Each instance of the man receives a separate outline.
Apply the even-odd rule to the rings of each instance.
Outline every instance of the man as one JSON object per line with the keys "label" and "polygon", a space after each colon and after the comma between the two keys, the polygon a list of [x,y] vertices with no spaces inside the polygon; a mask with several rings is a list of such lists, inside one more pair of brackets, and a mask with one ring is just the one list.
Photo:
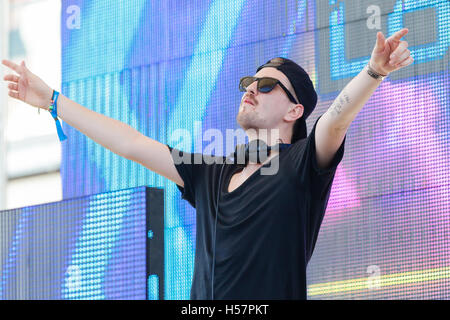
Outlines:
{"label": "man", "polygon": [[[317,97],[309,77],[303,69],[288,59],[276,58],[259,68],[255,76],[241,80],[241,89],[245,90],[237,118],[238,122],[247,133],[250,142],[261,140],[272,147],[280,138],[286,148],[270,153],[263,163],[248,161],[244,166],[232,163],[220,164],[201,164],[175,163],[173,156],[182,152],[147,137],[125,124],[92,111],[60,95],[56,104],[53,90],[28,70],[23,62],[19,65],[9,61],[2,61],[19,75],[9,74],[4,79],[8,81],[9,95],[36,107],[48,110],[50,104],[57,108],[57,115],[67,123],[110,150],[126,158],[139,163],[176,183],[185,198],[197,209],[197,232],[194,276],[191,293],[192,299],[306,299],[306,266],[312,254],[328,199],[336,168],[343,156],[345,136],[350,124],[386,75],[413,62],[406,41],[399,40],[409,31],[403,28],[387,39],[379,32],[369,63],[343,90],[331,106],[315,123],[310,135],[306,137],[305,120],[315,107]],[[273,175],[261,175],[261,169],[276,158],[280,164],[278,172]],[[277,130],[279,136],[264,136],[261,129]]]}

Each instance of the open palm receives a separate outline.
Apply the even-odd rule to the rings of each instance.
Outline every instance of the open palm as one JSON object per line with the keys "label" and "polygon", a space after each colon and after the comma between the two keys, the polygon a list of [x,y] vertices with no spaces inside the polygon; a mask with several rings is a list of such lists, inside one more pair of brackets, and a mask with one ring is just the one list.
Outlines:
{"label": "open palm", "polygon": [[26,67],[25,62],[23,62],[19,65],[9,60],[3,60],[2,64],[8,67],[18,74],[7,74],[4,78],[4,80],[8,81],[9,96],[15,98],[33,106],[36,107],[47,109],[51,102],[52,95],[53,91],[44,81],[34,74]]}

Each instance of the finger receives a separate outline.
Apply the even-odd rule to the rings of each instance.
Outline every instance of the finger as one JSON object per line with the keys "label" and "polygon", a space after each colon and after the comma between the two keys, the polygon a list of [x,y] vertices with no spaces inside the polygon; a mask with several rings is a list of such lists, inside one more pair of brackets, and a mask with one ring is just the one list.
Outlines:
{"label": "finger", "polygon": [[20,66],[13,62],[8,60],[2,60],[2,64],[17,72],[18,73],[20,73],[21,69]]}
{"label": "finger", "polygon": [[397,60],[397,64],[402,62],[410,56],[410,50],[406,49],[403,53],[399,55]]}
{"label": "finger", "polygon": [[9,96],[14,98],[19,99],[19,93],[15,91],[9,91],[8,94]]}
{"label": "finger", "polygon": [[391,55],[393,58],[390,60],[390,64],[393,65],[397,64],[401,62],[407,58],[410,54],[410,50],[408,49],[407,49],[403,51],[403,52]]}
{"label": "finger", "polygon": [[404,28],[398,31],[388,38],[389,39],[395,40],[399,41],[401,38],[407,34],[409,30],[406,28]]}
{"label": "finger", "polygon": [[7,81],[18,82],[20,78],[19,76],[11,74],[9,74],[5,76],[4,79],[5,80]]}
{"label": "finger", "polygon": [[386,40],[382,32],[378,32],[377,35],[376,48],[378,52],[383,52],[385,47],[385,40]]}
{"label": "finger", "polygon": [[[408,45],[409,44],[405,41],[401,41],[398,46],[392,53],[390,57],[390,59],[394,61],[395,62],[401,61],[402,60],[398,58],[402,56],[407,49]],[[409,53],[409,50],[408,51]]]}
{"label": "finger", "polygon": [[8,89],[18,91],[18,84],[16,83],[9,83],[8,85]]}
{"label": "finger", "polygon": [[20,67],[21,65],[22,69],[27,69],[26,64],[25,66],[25,61],[22,61]]}
{"label": "finger", "polygon": [[408,46],[408,45],[407,41],[400,41],[397,47],[394,51],[393,54],[399,55],[404,51],[405,51]]}
{"label": "finger", "polygon": [[401,62],[402,63],[397,64],[397,66],[404,67],[411,64],[414,60],[411,56],[408,56],[408,57]]}

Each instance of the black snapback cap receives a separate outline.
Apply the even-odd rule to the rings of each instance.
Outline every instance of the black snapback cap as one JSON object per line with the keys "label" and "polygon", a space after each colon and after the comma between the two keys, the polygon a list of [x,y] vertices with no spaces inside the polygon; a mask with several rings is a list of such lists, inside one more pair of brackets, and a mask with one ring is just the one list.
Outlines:
{"label": "black snapback cap", "polygon": [[294,128],[291,143],[293,143],[297,140],[302,139],[307,137],[306,119],[313,111],[317,103],[317,95],[312,82],[308,74],[303,68],[293,61],[289,59],[281,57],[277,57],[270,60],[266,63],[257,68],[257,72],[266,67],[273,67],[285,74],[294,89],[298,102],[304,106],[304,111],[302,117],[298,119],[294,125]]}

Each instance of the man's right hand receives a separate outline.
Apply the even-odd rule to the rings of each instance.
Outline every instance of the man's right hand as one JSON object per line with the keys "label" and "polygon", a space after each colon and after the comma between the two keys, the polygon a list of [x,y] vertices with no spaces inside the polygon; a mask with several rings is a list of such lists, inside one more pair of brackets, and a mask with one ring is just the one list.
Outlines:
{"label": "man's right hand", "polygon": [[3,79],[8,82],[9,96],[22,101],[35,107],[42,108],[48,110],[48,108],[51,104],[51,100],[53,91],[44,81],[30,71],[26,66],[24,60],[20,65],[8,60],[2,60],[2,64],[6,66],[18,74],[7,74]]}
{"label": "man's right hand", "polygon": [[[171,153],[166,145],[147,137],[128,125],[124,123],[96,112],[84,107],[62,95],[58,97],[58,116],[69,125],[75,128],[99,144],[117,154],[140,164],[154,172],[165,177],[183,187],[184,183],[174,164]],[[23,61],[20,66],[6,59],[1,62],[19,75],[9,74],[5,76],[4,80],[9,81],[8,87],[10,96],[36,107],[47,109],[51,104],[53,91],[46,83],[27,69]]]}

